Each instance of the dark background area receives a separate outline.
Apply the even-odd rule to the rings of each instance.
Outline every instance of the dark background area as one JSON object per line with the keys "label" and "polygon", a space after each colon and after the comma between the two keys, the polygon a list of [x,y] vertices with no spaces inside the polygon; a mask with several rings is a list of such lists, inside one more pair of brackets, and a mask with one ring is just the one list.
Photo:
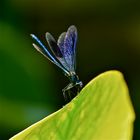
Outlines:
{"label": "dark background area", "polygon": [[124,75],[130,91],[130,95],[133,103],[136,114],[136,120],[134,126],[134,139],[140,139],[140,83],[140,1],[124,0],[113,0],[115,1],[107,0],[88,0],[84,1],[76,0],[58,0],[60,1],[48,0],[1,0],[0,3],[0,140],[6,140],[27,127],[55,111],[61,108],[64,104],[63,96],[61,91],[69,82],[59,69],[47,60],[32,47],[32,40],[30,36],[31,32],[35,34],[47,45],[45,41],[45,32],[49,31],[57,39],[61,32],[66,31],[70,25],[75,25],[78,30],[77,55],[77,72],[84,85],[88,83],[92,78],[105,71],[115,69],[121,71]]}

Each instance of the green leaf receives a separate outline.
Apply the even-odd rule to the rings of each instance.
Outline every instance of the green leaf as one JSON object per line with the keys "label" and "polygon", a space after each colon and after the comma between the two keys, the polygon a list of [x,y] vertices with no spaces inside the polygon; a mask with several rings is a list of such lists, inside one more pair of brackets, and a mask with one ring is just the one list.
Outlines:
{"label": "green leaf", "polygon": [[49,116],[40,121],[26,129],[20,133],[14,136],[11,140],[69,140],[128,140],[132,139],[133,127],[133,122],[135,117],[133,109],[128,92],[128,89],[121,73],[117,71],[110,71],[102,74],[98,76],[86,85],[82,90],[79,95],[75,98],[68,104],[61,109]]}

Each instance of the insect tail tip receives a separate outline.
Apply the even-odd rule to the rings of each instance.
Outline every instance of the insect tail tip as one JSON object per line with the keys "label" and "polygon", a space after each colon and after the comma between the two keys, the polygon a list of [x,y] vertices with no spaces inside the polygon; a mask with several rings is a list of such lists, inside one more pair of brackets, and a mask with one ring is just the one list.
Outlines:
{"label": "insect tail tip", "polygon": [[34,38],[35,38],[35,35],[34,34],[30,34],[31,37]]}
{"label": "insect tail tip", "polygon": [[34,43],[32,43],[32,44],[35,49],[37,45]]}
{"label": "insect tail tip", "polygon": [[36,50],[40,52],[40,50],[38,46],[34,43],[32,43],[33,46]]}

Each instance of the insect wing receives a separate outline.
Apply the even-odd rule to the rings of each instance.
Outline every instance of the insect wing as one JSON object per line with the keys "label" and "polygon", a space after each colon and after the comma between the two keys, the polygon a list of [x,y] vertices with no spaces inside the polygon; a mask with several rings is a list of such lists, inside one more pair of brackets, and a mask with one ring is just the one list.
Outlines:
{"label": "insect wing", "polygon": [[69,70],[70,70],[69,67],[69,65],[65,59],[64,55],[65,57],[64,52],[64,42],[66,34],[66,32],[65,32],[61,33],[61,34],[58,39],[57,44],[63,56],[63,61],[62,62],[66,69]]}
{"label": "insect wing", "polygon": [[64,43],[64,57],[66,61],[69,66],[69,71],[75,71],[76,67],[76,50],[75,52],[76,48],[77,36],[77,31],[76,27],[72,25],[72,26],[69,27],[67,32],[65,36]]}
{"label": "insect wing", "polygon": [[58,39],[57,44],[60,50],[64,57],[64,41],[66,34],[66,32],[64,32],[62,33],[61,34]]}
{"label": "insect wing", "polygon": [[56,41],[55,40],[51,34],[47,32],[46,35],[46,39],[48,43],[51,50],[55,56],[59,58],[60,56],[62,59],[63,56],[58,46],[57,45]]}
{"label": "insect wing", "polygon": [[58,60],[67,71],[68,69],[68,67],[64,58],[64,56],[62,52],[62,48],[61,50],[60,48],[51,34],[47,32],[46,35],[46,39],[52,52]]}

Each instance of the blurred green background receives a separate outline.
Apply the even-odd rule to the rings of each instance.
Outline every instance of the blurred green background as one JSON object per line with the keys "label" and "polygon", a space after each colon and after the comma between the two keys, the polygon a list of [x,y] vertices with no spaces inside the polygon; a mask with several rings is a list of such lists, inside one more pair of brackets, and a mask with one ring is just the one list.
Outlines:
{"label": "blurred green background", "polygon": [[57,1],[51,0],[1,0],[0,3],[0,140],[5,140],[9,138],[35,122],[41,119],[60,108],[64,105],[64,101],[61,89],[65,87],[69,82],[59,69],[47,60],[32,47],[32,40],[29,33],[35,33],[46,44],[44,36],[47,31],[51,32],[57,40],[60,33],[67,30],[68,27],[73,24],[77,27],[78,31],[77,56],[77,72],[84,85],[88,83],[94,77],[102,72],[113,69],[120,70],[124,75],[130,90],[130,94],[136,113],[136,119],[134,127],[134,139],[140,139],[140,85],[139,87],[140,81],[140,1],[124,0],[125,1],[117,0],[112,1],[110,0],[88,0],[84,1],[76,0],[61,0]]}

